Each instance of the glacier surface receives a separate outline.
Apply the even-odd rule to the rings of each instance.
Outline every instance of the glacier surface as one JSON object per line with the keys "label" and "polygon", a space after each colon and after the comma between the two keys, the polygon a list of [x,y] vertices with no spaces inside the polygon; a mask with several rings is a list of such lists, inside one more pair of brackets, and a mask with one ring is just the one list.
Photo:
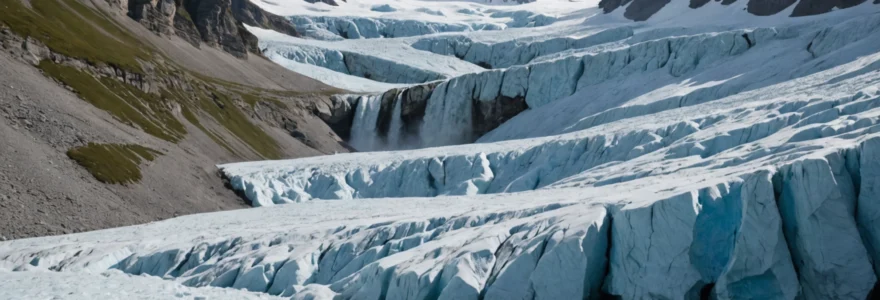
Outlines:
{"label": "glacier surface", "polygon": [[[671,1],[644,23],[631,23],[624,15],[629,7],[586,19],[556,12],[553,24],[539,27],[373,39],[313,40],[278,37],[260,42],[277,58],[294,51],[274,51],[287,47],[316,52],[311,61],[289,59],[286,66],[315,71],[326,80],[359,79],[348,83],[359,91],[334,97],[327,117],[349,125],[348,143],[365,152],[289,160],[234,163],[217,166],[230,185],[256,208],[188,216],[142,225],[76,234],[0,242],[0,297],[19,298],[77,296],[86,300],[101,286],[110,298],[167,298],[172,297],[333,299],[866,299],[875,292],[880,272],[880,10],[871,2],[817,16],[789,19],[793,6],[779,16],[759,17],[741,11],[750,0],[726,5],[712,1],[691,12],[687,1]],[[414,69],[442,74],[442,80],[413,80],[406,84],[379,82],[332,70],[343,58],[326,56],[329,50],[381,58],[405,52],[398,70],[384,69],[390,79]],[[530,3],[512,8],[487,8],[478,3],[428,3],[421,7],[430,18],[470,14],[488,19],[495,9],[511,11],[529,9],[541,15],[570,6]],[[395,11],[371,9],[380,3],[363,2],[363,17],[401,17],[415,8],[393,4]],[[349,2],[338,12],[320,12],[316,16],[343,14],[357,7]],[[714,25],[696,26],[706,15],[719,17]]]}

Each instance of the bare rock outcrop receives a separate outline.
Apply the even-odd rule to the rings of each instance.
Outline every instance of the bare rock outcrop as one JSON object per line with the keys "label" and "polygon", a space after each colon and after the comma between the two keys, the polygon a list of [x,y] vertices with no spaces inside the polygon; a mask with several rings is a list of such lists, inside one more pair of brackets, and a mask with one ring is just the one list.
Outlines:
{"label": "bare rock outcrop", "polygon": [[106,0],[110,5],[124,11],[127,15],[147,28],[157,34],[166,36],[177,35],[197,47],[204,43],[209,46],[218,48],[240,58],[246,58],[248,53],[259,53],[256,37],[245,29],[244,24],[273,30],[292,36],[299,36],[295,28],[286,18],[269,13],[246,0]]}

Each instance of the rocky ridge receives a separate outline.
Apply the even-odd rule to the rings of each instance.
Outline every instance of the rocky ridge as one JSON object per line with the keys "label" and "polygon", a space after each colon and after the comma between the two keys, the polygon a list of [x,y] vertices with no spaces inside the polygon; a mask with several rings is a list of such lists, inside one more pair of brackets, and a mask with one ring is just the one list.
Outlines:
{"label": "rocky ridge", "polygon": [[242,24],[274,30],[292,36],[298,36],[299,34],[288,19],[266,12],[247,0],[133,0],[128,2],[113,0],[107,0],[111,5],[154,32],[161,35],[178,35],[197,47],[202,43],[212,47],[217,47],[237,57],[243,58],[247,57],[247,53],[261,53],[257,47],[257,39],[244,28]]}
{"label": "rocky ridge", "polygon": [[[836,9],[846,9],[863,3],[869,0],[722,0],[714,0],[724,5],[730,5],[738,1],[748,1],[747,6],[747,11],[752,14],[758,16],[768,16],[777,14],[796,4],[790,16],[795,17],[818,15],[830,12]],[[673,0],[601,0],[599,6],[605,13],[609,13],[619,9],[625,9],[624,16],[629,19],[636,21],[643,21],[647,20],[656,13]],[[689,7],[696,9],[702,7],[713,0],[690,0]],[[875,4],[880,3],[875,0]]]}
{"label": "rocky ridge", "polygon": [[[349,151],[332,132],[312,111],[329,100],[325,86],[280,68],[271,69],[262,57],[253,57],[243,60],[210,47],[194,48],[183,41],[156,36],[155,30],[168,30],[167,26],[149,27],[124,15],[114,13],[121,4],[68,0],[33,2],[29,8],[17,0],[3,2],[12,13],[0,16],[0,85],[0,137],[8,142],[0,154],[0,240],[93,230],[149,222],[191,213],[242,208],[248,204],[225,188],[214,166],[217,162],[306,156]],[[99,157],[94,164],[72,160],[73,150],[98,149],[110,145],[120,145],[153,153],[132,165],[138,173],[135,180],[109,178],[86,166],[104,164]],[[241,76],[254,74],[255,70],[283,70],[291,85],[301,87],[295,92],[264,87],[283,82],[270,80],[267,85],[255,85]],[[201,65],[200,55],[211,55],[225,73],[210,74],[232,79],[220,79],[182,66]],[[82,35],[72,40],[71,29]],[[38,24],[29,22],[37,19],[46,20]],[[35,27],[42,34],[32,34]]]}

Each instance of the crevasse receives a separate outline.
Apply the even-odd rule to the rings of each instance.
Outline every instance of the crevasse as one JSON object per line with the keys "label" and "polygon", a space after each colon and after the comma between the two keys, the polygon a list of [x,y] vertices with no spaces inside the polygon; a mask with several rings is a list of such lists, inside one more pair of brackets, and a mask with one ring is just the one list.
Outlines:
{"label": "crevasse", "polygon": [[[731,180],[668,196],[649,205],[615,205],[563,204],[502,212],[379,224],[337,230],[332,239],[309,246],[286,244],[297,238],[282,234],[257,238],[235,238],[213,242],[145,248],[141,245],[102,246],[104,263],[94,265],[94,256],[72,255],[93,249],[77,247],[55,248],[54,258],[43,257],[47,251],[6,255],[5,261],[61,270],[116,268],[128,273],[161,276],[192,286],[232,287],[286,296],[325,292],[348,299],[507,299],[524,297],[540,299],[598,298],[605,294],[629,299],[663,297],[675,299],[697,298],[709,295],[714,298],[809,299],[845,298],[865,299],[878,278],[870,263],[880,258],[873,245],[878,241],[873,219],[854,214],[853,207],[873,212],[878,207],[872,183],[879,180],[871,167],[879,161],[880,138],[872,138],[850,148],[780,166],[742,175]],[[110,251],[114,246],[131,251],[120,256]],[[823,228],[813,228],[820,219]]]}

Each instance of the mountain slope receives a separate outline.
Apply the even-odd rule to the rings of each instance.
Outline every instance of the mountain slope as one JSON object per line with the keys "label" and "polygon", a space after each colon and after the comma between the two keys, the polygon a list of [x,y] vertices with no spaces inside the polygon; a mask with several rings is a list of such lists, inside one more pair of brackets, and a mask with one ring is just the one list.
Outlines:
{"label": "mountain slope", "polygon": [[[40,0],[27,3],[10,0],[1,2],[7,12],[0,19],[0,41],[3,45],[0,98],[4,144],[0,169],[0,238],[5,239],[83,231],[149,222],[190,213],[242,208],[247,204],[224,187],[214,168],[215,163],[259,159],[310,156],[347,150],[324,123],[310,112],[327,101],[333,89],[253,55],[243,60],[208,46],[196,48],[176,36],[159,36],[103,1]],[[138,145],[154,151],[155,155],[119,153],[115,145]]]}
{"label": "mountain slope", "polygon": [[[155,299],[171,288],[195,294],[247,293],[228,297],[273,297],[303,299],[871,299],[880,281],[880,198],[880,6],[868,2],[814,16],[790,17],[795,0],[781,13],[762,17],[746,10],[751,1],[670,1],[645,21],[632,22],[624,11],[646,3],[633,0],[606,14],[599,7],[571,10],[578,3],[530,4],[498,10],[572,11],[543,26],[467,32],[426,32],[413,36],[311,40],[249,27],[270,57],[294,69],[343,62],[380,68],[389,79],[416,65],[425,70],[471,64],[480,68],[439,80],[397,86],[370,94],[341,93],[314,107],[314,113],[358,149],[383,151],[338,154],[294,159],[224,163],[217,166],[231,189],[246,199],[252,209],[192,215],[147,224],[67,235],[0,242],[0,272],[13,272],[17,283],[32,275],[37,283],[79,275],[78,281],[109,288],[140,280],[158,290]],[[343,13],[379,3],[343,3],[338,11],[313,11],[316,16]],[[46,296],[94,292],[95,286],[64,286]],[[13,286],[12,297],[38,294],[41,286]],[[402,53],[393,68],[374,59]],[[349,70],[347,77],[321,71],[323,80],[365,75]],[[322,8],[328,5],[294,2],[275,6]],[[145,161],[154,153],[135,147],[126,148]],[[358,82],[368,88],[385,87],[364,76]],[[498,8],[468,3],[475,13]],[[123,291],[108,290],[110,297],[124,297]],[[441,56],[445,59],[407,61]]]}

